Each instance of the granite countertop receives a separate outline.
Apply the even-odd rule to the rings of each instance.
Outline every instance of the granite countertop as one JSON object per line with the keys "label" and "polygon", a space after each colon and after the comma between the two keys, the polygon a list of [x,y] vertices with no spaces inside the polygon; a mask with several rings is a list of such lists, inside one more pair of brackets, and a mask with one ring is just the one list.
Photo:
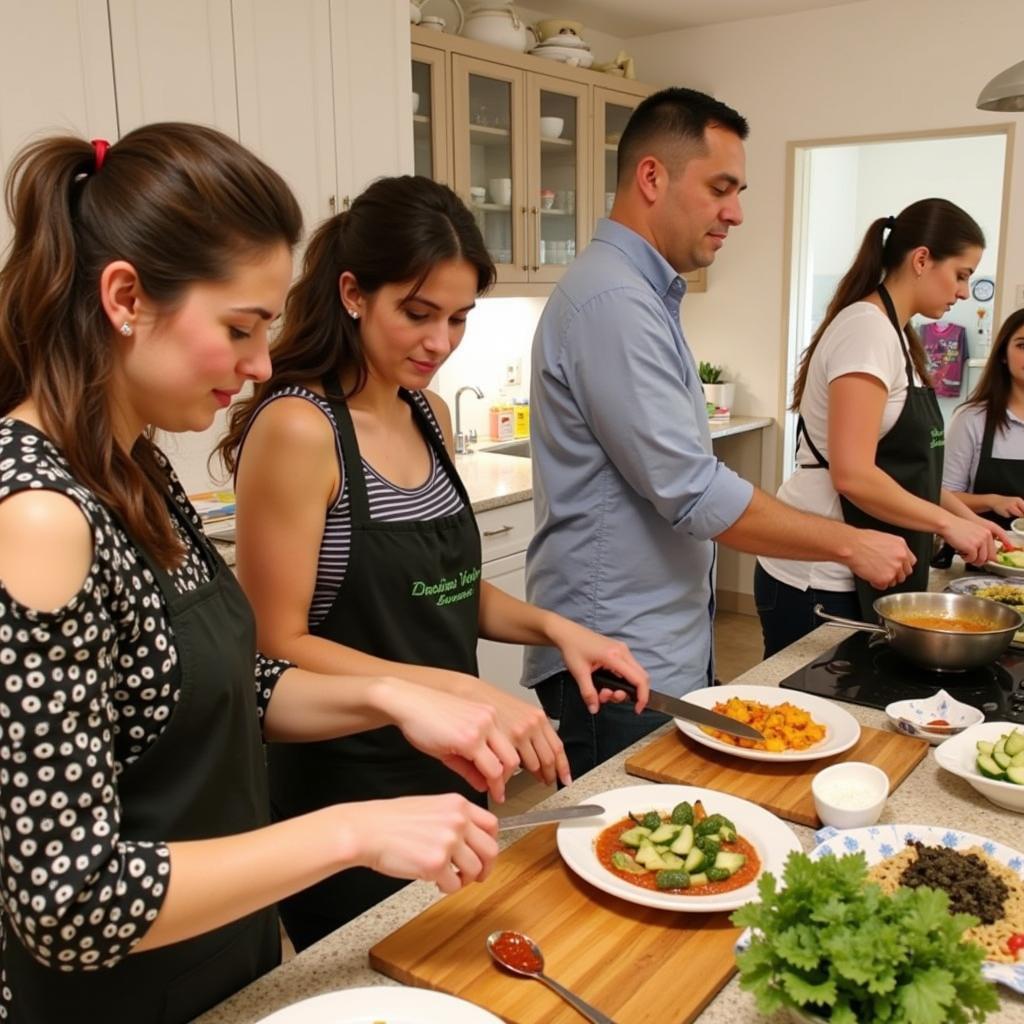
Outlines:
{"label": "granite countertop", "polygon": [[[197,1024],[252,1024],[279,1008],[320,993],[350,987],[396,984],[368,967],[367,952],[374,945],[440,897],[436,887],[418,881],[197,1019]],[[1020,849],[1022,817],[989,803],[963,780],[941,770],[930,752],[898,789],[889,797],[881,821],[943,825],[984,835]],[[823,627],[738,678],[736,682],[773,686],[850,633],[833,627]],[[651,737],[626,750],[544,802],[546,807],[574,804],[610,789],[644,782],[625,773],[624,761]],[[767,1021],[756,1011],[752,997],[741,991],[735,976],[699,1016],[700,1024],[737,1024]],[[1024,1024],[1024,998],[1000,987],[1001,1009],[987,1019],[993,1024]],[[884,712],[847,703],[844,707],[865,726],[887,727]],[[792,825],[806,849],[813,848],[813,830],[799,825]],[[500,836],[502,848],[523,836],[517,832]],[[656,736],[675,728],[668,724]],[[778,1024],[789,1018],[775,1017]]]}

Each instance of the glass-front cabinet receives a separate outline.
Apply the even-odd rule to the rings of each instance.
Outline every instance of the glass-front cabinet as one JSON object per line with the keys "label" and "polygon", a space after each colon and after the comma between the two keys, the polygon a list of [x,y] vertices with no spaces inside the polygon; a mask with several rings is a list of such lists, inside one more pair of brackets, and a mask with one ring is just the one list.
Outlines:
{"label": "glass-front cabinet", "polygon": [[428,177],[445,184],[450,184],[447,121],[447,85],[445,72],[446,54],[442,51],[413,44],[412,49],[412,90],[414,173]]}
{"label": "glass-front cabinet", "polygon": [[589,131],[588,87],[536,74],[527,74],[528,114],[527,125],[529,228],[528,232],[530,280],[541,282],[555,282],[587,242],[590,220],[585,199],[590,195],[587,152]]}
{"label": "glass-front cabinet", "polygon": [[524,71],[457,54],[452,57],[453,97],[454,188],[474,213],[487,247],[498,269],[498,283],[529,281],[527,246],[528,220],[525,146]]}
{"label": "glass-front cabinet", "polygon": [[617,184],[617,167],[618,145],[628,120],[642,98],[613,92],[606,89],[594,88],[594,141],[593,164],[595,171],[594,202],[593,215],[595,221],[610,214]]}

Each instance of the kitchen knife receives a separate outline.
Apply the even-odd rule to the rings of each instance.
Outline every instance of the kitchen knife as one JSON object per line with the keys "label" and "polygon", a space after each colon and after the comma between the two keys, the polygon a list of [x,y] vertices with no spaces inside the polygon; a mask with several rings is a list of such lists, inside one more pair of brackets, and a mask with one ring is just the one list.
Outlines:
{"label": "kitchen knife", "polygon": [[541,824],[603,814],[605,809],[601,805],[588,804],[567,807],[553,808],[529,812],[499,819],[499,832],[517,828],[530,827]]}
{"label": "kitchen knife", "polygon": [[[651,689],[647,706],[653,710],[660,711],[683,720],[710,727],[743,739],[764,741],[763,735],[752,727],[729,717],[664,693]],[[631,700],[636,701],[636,689],[631,683],[609,671],[602,669],[597,669],[592,672],[592,680],[597,689],[617,689],[625,692]]]}

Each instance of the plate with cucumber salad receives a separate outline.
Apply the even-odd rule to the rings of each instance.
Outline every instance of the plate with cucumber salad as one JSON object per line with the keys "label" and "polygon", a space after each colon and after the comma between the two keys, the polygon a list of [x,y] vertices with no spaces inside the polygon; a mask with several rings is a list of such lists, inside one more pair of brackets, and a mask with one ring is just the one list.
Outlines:
{"label": "plate with cucumber salad", "polygon": [[1024,728],[1014,723],[1005,722],[982,722],[965,730],[935,749],[935,756],[940,766],[964,779],[979,792],[994,803],[1011,810],[1024,812]]}
{"label": "plate with cucumber salad", "polygon": [[626,787],[593,796],[605,809],[604,814],[578,822],[563,822],[557,830],[557,844],[562,858],[577,875],[600,890],[640,905],[684,912],[715,912],[735,909],[756,897],[756,881],[765,870],[780,874],[788,853],[803,849],[794,831],[777,816],[746,800],[710,789],[687,786],[657,784]]}

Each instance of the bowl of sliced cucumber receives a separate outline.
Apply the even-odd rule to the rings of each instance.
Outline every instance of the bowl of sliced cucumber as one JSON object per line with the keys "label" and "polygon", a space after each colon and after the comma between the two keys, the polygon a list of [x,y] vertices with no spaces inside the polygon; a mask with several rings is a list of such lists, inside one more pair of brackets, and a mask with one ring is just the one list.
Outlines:
{"label": "bowl of sliced cucumber", "polygon": [[1018,812],[1024,812],[1024,728],[1009,722],[984,722],[967,729],[935,749],[935,757],[940,766],[965,780],[980,793],[998,806]]}

